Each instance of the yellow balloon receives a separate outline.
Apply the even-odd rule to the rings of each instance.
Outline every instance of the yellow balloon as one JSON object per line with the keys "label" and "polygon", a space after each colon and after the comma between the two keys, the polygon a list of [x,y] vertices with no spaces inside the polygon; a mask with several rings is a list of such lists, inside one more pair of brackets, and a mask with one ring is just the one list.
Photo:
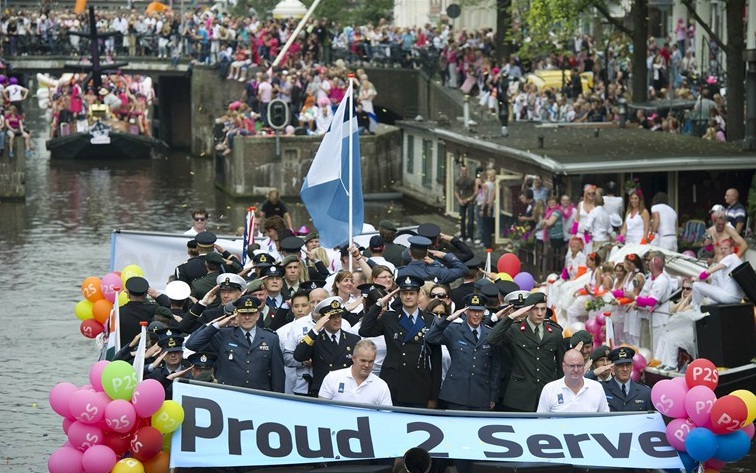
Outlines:
{"label": "yellow balloon", "polygon": [[501,272],[497,274],[496,279],[499,280],[509,281],[513,281],[513,278],[508,273],[504,272]]}
{"label": "yellow balloon", "polygon": [[169,452],[170,452],[171,448],[170,449],[171,445],[172,433],[168,433],[163,435],[163,446],[162,451]]}
{"label": "yellow balloon", "polygon": [[734,391],[730,394],[739,398],[744,401],[748,411],[748,415],[746,419],[743,424],[744,427],[752,423],[756,418],[756,395],[748,390],[741,389]]}
{"label": "yellow balloon", "polygon": [[182,406],[175,401],[169,400],[164,401],[160,409],[152,415],[151,422],[152,427],[156,428],[160,432],[164,434],[172,432],[179,428],[184,419],[184,412]]}
{"label": "yellow balloon", "polygon": [[127,293],[124,291],[125,292],[120,292],[118,298],[118,303],[119,307],[121,307],[127,303],[129,301]]}
{"label": "yellow balloon", "polygon": [[74,311],[77,318],[82,321],[94,318],[93,309],[94,303],[86,299],[85,299],[78,302],[75,307]]}
{"label": "yellow balloon", "polygon": [[135,264],[125,266],[121,272],[121,279],[125,288],[126,281],[133,276],[137,276],[144,277],[144,272],[139,266]]}
{"label": "yellow balloon", "polygon": [[144,467],[141,462],[133,458],[126,458],[117,462],[112,469],[110,473],[145,473]]}

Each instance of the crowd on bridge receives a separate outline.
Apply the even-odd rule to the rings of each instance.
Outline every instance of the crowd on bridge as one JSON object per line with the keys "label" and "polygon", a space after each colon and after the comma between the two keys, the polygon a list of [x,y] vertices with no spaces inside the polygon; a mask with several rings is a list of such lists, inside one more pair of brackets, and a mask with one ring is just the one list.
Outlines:
{"label": "crowd on bridge", "polygon": [[[670,251],[677,248],[676,212],[658,199],[647,210],[640,190],[616,196],[611,182],[602,188],[588,183],[576,207],[564,195],[559,199],[534,175],[523,184],[522,201],[527,208],[518,218],[519,223],[541,233],[562,261],[555,273],[528,287],[488,267],[474,252],[474,217],[464,222],[459,235],[444,234],[437,225],[426,223],[400,233],[395,222],[383,219],[365,249],[355,244],[323,249],[316,231],[296,227],[286,206],[273,191],[258,212],[253,232],[257,235],[244,258],[220,246],[215,235],[206,229],[211,215],[204,208],[192,211],[186,262],[177,266],[162,294],[137,275],[125,281],[129,301],[120,308],[119,332],[122,349],[108,357],[132,360],[142,321],[149,322],[146,376],[160,380],[170,396],[171,380],[182,377],[305,396],[410,407],[537,412],[599,412],[653,409],[648,391],[632,368],[638,352],[667,371],[683,370],[693,354],[689,333],[704,304],[740,302],[744,292],[727,274],[740,263],[747,246],[740,233],[745,231],[745,213],[736,190],[728,189],[724,205],[713,208],[711,227],[705,229],[704,250],[709,264],[696,278],[675,276],[668,268]],[[486,184],[462,172],[454,196],[486,217]],[[613,333],[595,321],[608,314],[614,319]],[[473,205],[480,190],[484,200]],[[614,351],[604,343],[611,337]],[[548,204],[548,212],[536,214]]]}
{"label": "crowd on bridge", "polygon": [[[333,94],[327,93],[329,101],[339,100],[339,83],[345,82],[344,65],[357,69],[363,64],[421,68],[432,75],[438,74],[442,84],[475,96],[481,108],[498,117],[505,135],[509,121],[576,122],[617,122],[627,119],[637,126],[653,131],[676,133],[685,132],[720,141],[726,140],[726,107],[720,91],[718,52],[713,50],[706,65],[694,56],[695,25],[680,18],[675,32],[661,42],[649,37],[645,58],[648,66],[647,87],[652,105],[634,113],[620,102],[630,101],[629,81],[635,53],[630,45],[616,39],[600,45],[590,34],[576,33],[564,47],[555,45],[552,53],[524,62],[516,53],[500,62],[495,46],[495,33],[489,28],[470,31],[445,24],[399,28],[382,19],[377,24],[351,25],[324,19],[310,19],[268,79],[275,87],[285,74],[284,83],[305,81],[323,69],[334,75]],[[100,48],[104,56],[150,56],[177,62],[184,60],[219,66],[221,78],[260,84],[259,71],[266,71],[296,27],[296,19],[263,20],[250,14],[238,16],[200,6],[183,13],[169,9],[150,13],[134,10],[106,10],[97,13],[97,30],[115,34],[101,40]],[[64,11],[45,10],[40,12],[10,11],[0,22],[0,40],[5,55],[56,54],[89,55],[88,39],[75,34],[88,29],[86,16]],[[291,125],[315,132],[321,104],[318,99],[314,104],[292,104]],[[253,132],[251,122],[266,127],[265,112],[256,109],[253,103],[242,117],[225,117],[231,135]],[[566,72],[558,84],[540,84],[529,77],[529,73],[538,71]],[[687,113],[665,110],[664,102],[674,98],[689,102]],[[295,98],[277,89],[275,93],[288,103]]]}

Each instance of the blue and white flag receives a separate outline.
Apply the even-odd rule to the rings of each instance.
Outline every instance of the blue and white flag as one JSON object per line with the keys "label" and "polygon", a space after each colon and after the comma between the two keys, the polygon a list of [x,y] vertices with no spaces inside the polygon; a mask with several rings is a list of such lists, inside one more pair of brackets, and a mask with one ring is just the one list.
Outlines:
{"label": "blue and white flag", "polygon": [[[357,120],[353,113],[353,88],[351,82],[344,98],[338,106],[328,130],[325,134],[306,177],[300,195],[318,232],[321,245],[332,248],[361,233],[364,220],[364,208],[361,177],[359,136]],[[352,208],[351,217],[352,228],[350,233],[350,199]],[[352,175],[350,192],[350,166]]]}

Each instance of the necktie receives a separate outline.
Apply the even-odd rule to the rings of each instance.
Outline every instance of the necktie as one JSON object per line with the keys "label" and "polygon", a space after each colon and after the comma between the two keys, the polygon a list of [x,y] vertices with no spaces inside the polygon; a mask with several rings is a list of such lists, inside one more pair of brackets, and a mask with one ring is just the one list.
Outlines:
{"label": "necktie", "polygon": [[247,332],[246,335],[246,339],[249,345],[251,346],[252,342],[251,336],[250,332]]}
{"label": "necktie", "polygon": [[477,329],[475,330],[473,330],[473,335],[475,343],[477,344],[479,340],[479,337]]}
{"label": "necktie", "polygon": [[621,388],[623,395],[624,396],[625,396],[626,398],[627,394],[626,384],[623,383],[621,386]]}
{"label": "necktie", "polygon": [[277,304],[276,299],[270,297],[268,298],[269,304],[273,309],[275,309],[277,308]]}
{"label": "necktie", "polygon": [[536,327],[535,332],[536,337],[539,342],[542,340],[541,331],[541,327],[540,325]]}
{"label": "necktie", "polygon": [[331,339],[334,344],[338,344],[338,342],[335,334],[332,334],[331,337]]}

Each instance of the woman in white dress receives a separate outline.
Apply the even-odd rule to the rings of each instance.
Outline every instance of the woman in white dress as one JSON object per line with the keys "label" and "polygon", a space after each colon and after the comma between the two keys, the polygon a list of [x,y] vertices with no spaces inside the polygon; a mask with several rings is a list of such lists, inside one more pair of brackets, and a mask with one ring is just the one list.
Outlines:
{"label": "woman in white dress", "polygon": [[[634,302],[641,291],[645,283],[645,278],[643,274],[643,260],[636,254],[628,254],[623,263],[627,273],[623,287],[613,291],[613,294],[620,304],[616,312],[619,313],[624,313],[624,327],[621,340],[633,346],[638,346],[640,341],[641,325],[641,319],[635,306]],[[615,332],[615,334],[619,336],[619,332]]]}
{"label": "woman in white dress", "polygon": [[643,196],[640,190],[635,190],[630,195],[628,201],[628,207],[618,241],[630,244],[641,244],[648,234],[650,227],[650,215],[644,204]]}
{"label": "woman in white dress", "polygon": [[583,199],[578,203],[576,216],[571,229],[571,233],[583,239],[584,245],[584,252],[589,254],[592,250],[592,246],[590,243],[590,238],[586,241],[585,235],[578,230],[581,220],[585,221],[590,213],[595,207],[596,186],[592,184],[586,184],[583,189]]}
{"label": "woman in white dress", "polygon": [[584,322],[588,316],[588,312],[585,306],[586,302],[596,297],[600,297],[602,292],[607,288],[611,287],[611,279],[609,275],[604,275],[601,266],[601,257],[596,252],[587,254],[586,261],[586,265],[589,277],[589,281],[585,286],[574,293],[575,300],[567,310],[568,327],[572,327],[575,322]]}

